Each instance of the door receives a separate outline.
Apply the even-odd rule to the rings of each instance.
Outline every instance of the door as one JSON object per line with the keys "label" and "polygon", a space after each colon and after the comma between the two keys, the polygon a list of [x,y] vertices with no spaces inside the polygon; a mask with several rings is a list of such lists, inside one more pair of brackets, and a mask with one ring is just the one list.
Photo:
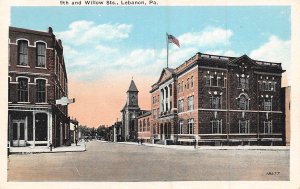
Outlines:
{"label": "door", "polygon": [[14,120],[12,123],[13,139],[13,146],[26,146],[25,137],[25,120]]}

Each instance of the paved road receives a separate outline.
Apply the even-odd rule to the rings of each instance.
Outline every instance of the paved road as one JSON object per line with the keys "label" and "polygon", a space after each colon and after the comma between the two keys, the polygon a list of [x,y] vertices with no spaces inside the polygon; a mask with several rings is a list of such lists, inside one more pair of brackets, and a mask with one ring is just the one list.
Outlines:
{"label": "paved road", "polygon": [[87,142],[87,152],[48,153],[40,154],[16,155],[10,155],[8,163],[8,181],[197,181],[203,181],[220,180],[224,181],[245,180],[289,180],[289,150],[274,151],[258,150],[180,150],[112,143],[104,143],[97,141]]}

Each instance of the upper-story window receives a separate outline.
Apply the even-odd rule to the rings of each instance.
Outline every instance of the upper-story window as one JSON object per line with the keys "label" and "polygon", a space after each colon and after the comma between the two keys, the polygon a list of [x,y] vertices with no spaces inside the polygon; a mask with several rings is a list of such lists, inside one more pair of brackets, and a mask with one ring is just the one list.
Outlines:
{"label": "upper-story window", "polygon": [[265,98],[263,101],[263,109],[266,111],[272,111],[272,99],[270,98]]}
{"label": "upper-story window", "polygon": [[191,86],[189,87],[193,88],[194,84],[194,79],[192,75],[191,80]]}
{"label": "upper-story window", "polygon": [[18,101],[21,102],[28,102],[28,95],[29,91],[28,84],[28,79],[26,78],[18,78]]}
{"label": "upper-story window", "polygon": [[178,94],[180,91],[180,87],[181,87],[179,82],[178,84],[177,90]]}
{"label": "upper-story window", "polygon": [[187,82],[187,87],[185,88],[189,89],[190,85],[190,79],[188,77]]}
{"label": "upper-story window", "polygon": [[45,43],[40,42],[36,44],[36,56],[37,54],[36,61],[36,67],[45,67],[46,59],[45,54],[46,56],[46,47]]}
{"label": "upper-story window", "polygon": [[181,92],[184,92],[184,82],[182,80]]}
{"label": "upper-story window", "polygon": [[210,96],[210,103],[211,109],[221,109],[221,96]]}
{"label": "upper-story window", "polygon": [[184,100],[182,99],[183,100],[179,100],[178,103],[178,112],[183,112],[184,110]]}
{"label": "upper-story window", "polygon": [[205,77],[207,79],[205,80],[206,86],[215,87],[225,87],[225,79],[227,78],[225,78],[223,73],[219,73],[215,72],[216,73],[210,73],[212,74],[207,73]]}
{"label": "upper-story window", "polygon": [[238,106],[240,110],[249,110],[249,99],[245,96],[247,95],[241,94],[243,95],[240,95],[238,103]]}
{"label": "upper-story window", "polygon": [[241,89],[249,89],[249,78],[243,77],[239,77],[238,80],[238,88]]}
{"label": "upper-story window", "polygon": [[28,42],[24,40],[19,40],[18,43],[18,60],[17,65],[28,66]]}
{"label": "upper-story window", "polygon": [[259,89],[262,91],[275,91],[276,86],[276,82],[272,81],[259,81]]}
{"label": "upper-story window", "polygon": [[194,108],[194,96],[189,96],[188,99],[188,110],[193,110]]}
{"label": "upper-story window", "polygon": [[46,102],[46,81],[42,79],[38,79],[37,81],[36,79],[36,99],[37,97],[36,101],[39,103],[43,103]]}

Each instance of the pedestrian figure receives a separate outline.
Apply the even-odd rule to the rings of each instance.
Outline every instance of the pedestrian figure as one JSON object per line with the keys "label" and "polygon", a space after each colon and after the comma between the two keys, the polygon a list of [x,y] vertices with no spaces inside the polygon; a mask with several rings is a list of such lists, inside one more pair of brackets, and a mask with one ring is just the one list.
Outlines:
{"label": "pedestrian figure", "polygon": [[143,139],[141,139],[141,146],[143,142]]}
{"label": "pedestrian figure", "polygon": [[77,145],[78,140],[76,138],[75,141],[76,147]]}
{"label": "pedestrian figure", "polygon": [[137,139],[137,143],[139,144],[139,139]]}

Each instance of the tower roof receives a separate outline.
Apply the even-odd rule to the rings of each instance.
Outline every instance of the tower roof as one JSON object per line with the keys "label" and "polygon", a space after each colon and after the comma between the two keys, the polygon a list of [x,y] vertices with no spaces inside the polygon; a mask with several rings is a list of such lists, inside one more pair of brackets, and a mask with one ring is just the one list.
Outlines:
{"label": "tower roof", "polygon": [[139,92],[133,80],[132,79],[129,87],[129,88],[127,92]]}

